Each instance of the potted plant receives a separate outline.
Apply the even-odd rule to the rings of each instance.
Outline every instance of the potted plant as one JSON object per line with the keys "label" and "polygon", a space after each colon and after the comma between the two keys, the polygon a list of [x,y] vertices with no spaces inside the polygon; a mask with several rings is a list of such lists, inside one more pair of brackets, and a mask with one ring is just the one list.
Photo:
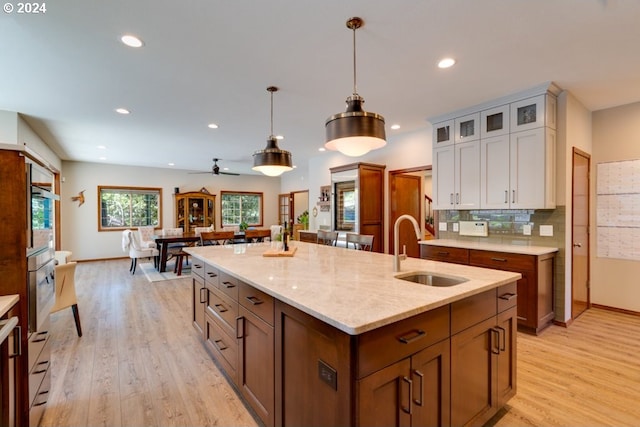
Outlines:
{"label": "potted plant", "polygon": [[309,222],[309,214],[308,210],[305,210],[304,212],[300,214],[297,218],[297,223],[303,224],[305,230],[309,229],[308,228]]}

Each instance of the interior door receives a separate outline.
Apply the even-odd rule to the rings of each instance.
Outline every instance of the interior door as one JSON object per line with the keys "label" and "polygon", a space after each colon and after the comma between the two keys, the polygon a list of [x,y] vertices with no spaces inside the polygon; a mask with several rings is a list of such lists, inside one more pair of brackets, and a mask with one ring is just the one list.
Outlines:
{"label": "interior door", "polygon": [[590,303],[589,280],[589,219],[590,198],[589,193],[590,155],[573,148],[572,207],[572,318],[575,319],[589,307]]}
{"label": "interior door", "polygon": [[[391,210],[389,228],[391,237],[389,240],[389,249],[390,253],[394,253],[394,249],[393,231],[395,222],[398,217],[404,214],[408,214],[414,217],[420,225],[421,217],[421,209],[423,197],[421,188],[422,186],[422,177],[417,175],[403,174],[390,174],[390,185],[391,193],[390,198]],[[403,221],[400,225],[399,239],[400,253],[405,245],[407,256],[418,258],[420,257],[420,251],[413,225],[407,221]]]}

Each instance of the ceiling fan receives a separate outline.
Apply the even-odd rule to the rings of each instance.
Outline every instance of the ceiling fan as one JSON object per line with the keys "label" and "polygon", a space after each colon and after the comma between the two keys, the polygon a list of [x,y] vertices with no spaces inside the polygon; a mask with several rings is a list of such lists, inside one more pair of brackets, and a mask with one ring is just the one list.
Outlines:
{"label": "ceiling fan", "polygon": [[190,172],[193,174],[198,174],[209,173],[215,175],[228,175],[237,176],[241,174],[236,173],[220,171],[220,167],[216,163],[221,159],[215,158],[214,158],[212,159],[214,163],[212,167],[211,171],[203,172]]}

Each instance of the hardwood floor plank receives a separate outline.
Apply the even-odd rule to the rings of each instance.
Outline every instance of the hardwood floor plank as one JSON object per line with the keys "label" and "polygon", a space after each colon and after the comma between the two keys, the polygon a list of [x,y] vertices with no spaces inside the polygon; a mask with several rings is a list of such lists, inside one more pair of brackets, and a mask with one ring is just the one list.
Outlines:
{"label": "hardwood floor plank", "polygon": [[[150,283],[140,271],[130,276],[128,259],[80,263],[76,270],[76,282],[83,337],[77,337],[71,309],[51,315],[52,389],[41,426],[255,426],[259,425],[211,358],[192,325],[190,300],[191,282],[189,278]],[[525,427],[540,426],[640,426],[640,346],[640,317],[598,309],[589,309],[568,328],[550,326],[539,336],[518,334],[517,394],[489,425]]]}

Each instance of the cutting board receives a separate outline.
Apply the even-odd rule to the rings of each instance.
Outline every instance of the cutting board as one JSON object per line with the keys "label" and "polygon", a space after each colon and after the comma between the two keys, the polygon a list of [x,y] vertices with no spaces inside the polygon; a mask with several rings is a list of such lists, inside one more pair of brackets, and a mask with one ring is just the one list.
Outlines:
{"label": "cutting board", "polygon": [[265,252],[263,254],[264,257],[292,257],[296,251],[298,247],[294,246],[288,248],[288,251],[284,251],[276,249],[272,249]]}

